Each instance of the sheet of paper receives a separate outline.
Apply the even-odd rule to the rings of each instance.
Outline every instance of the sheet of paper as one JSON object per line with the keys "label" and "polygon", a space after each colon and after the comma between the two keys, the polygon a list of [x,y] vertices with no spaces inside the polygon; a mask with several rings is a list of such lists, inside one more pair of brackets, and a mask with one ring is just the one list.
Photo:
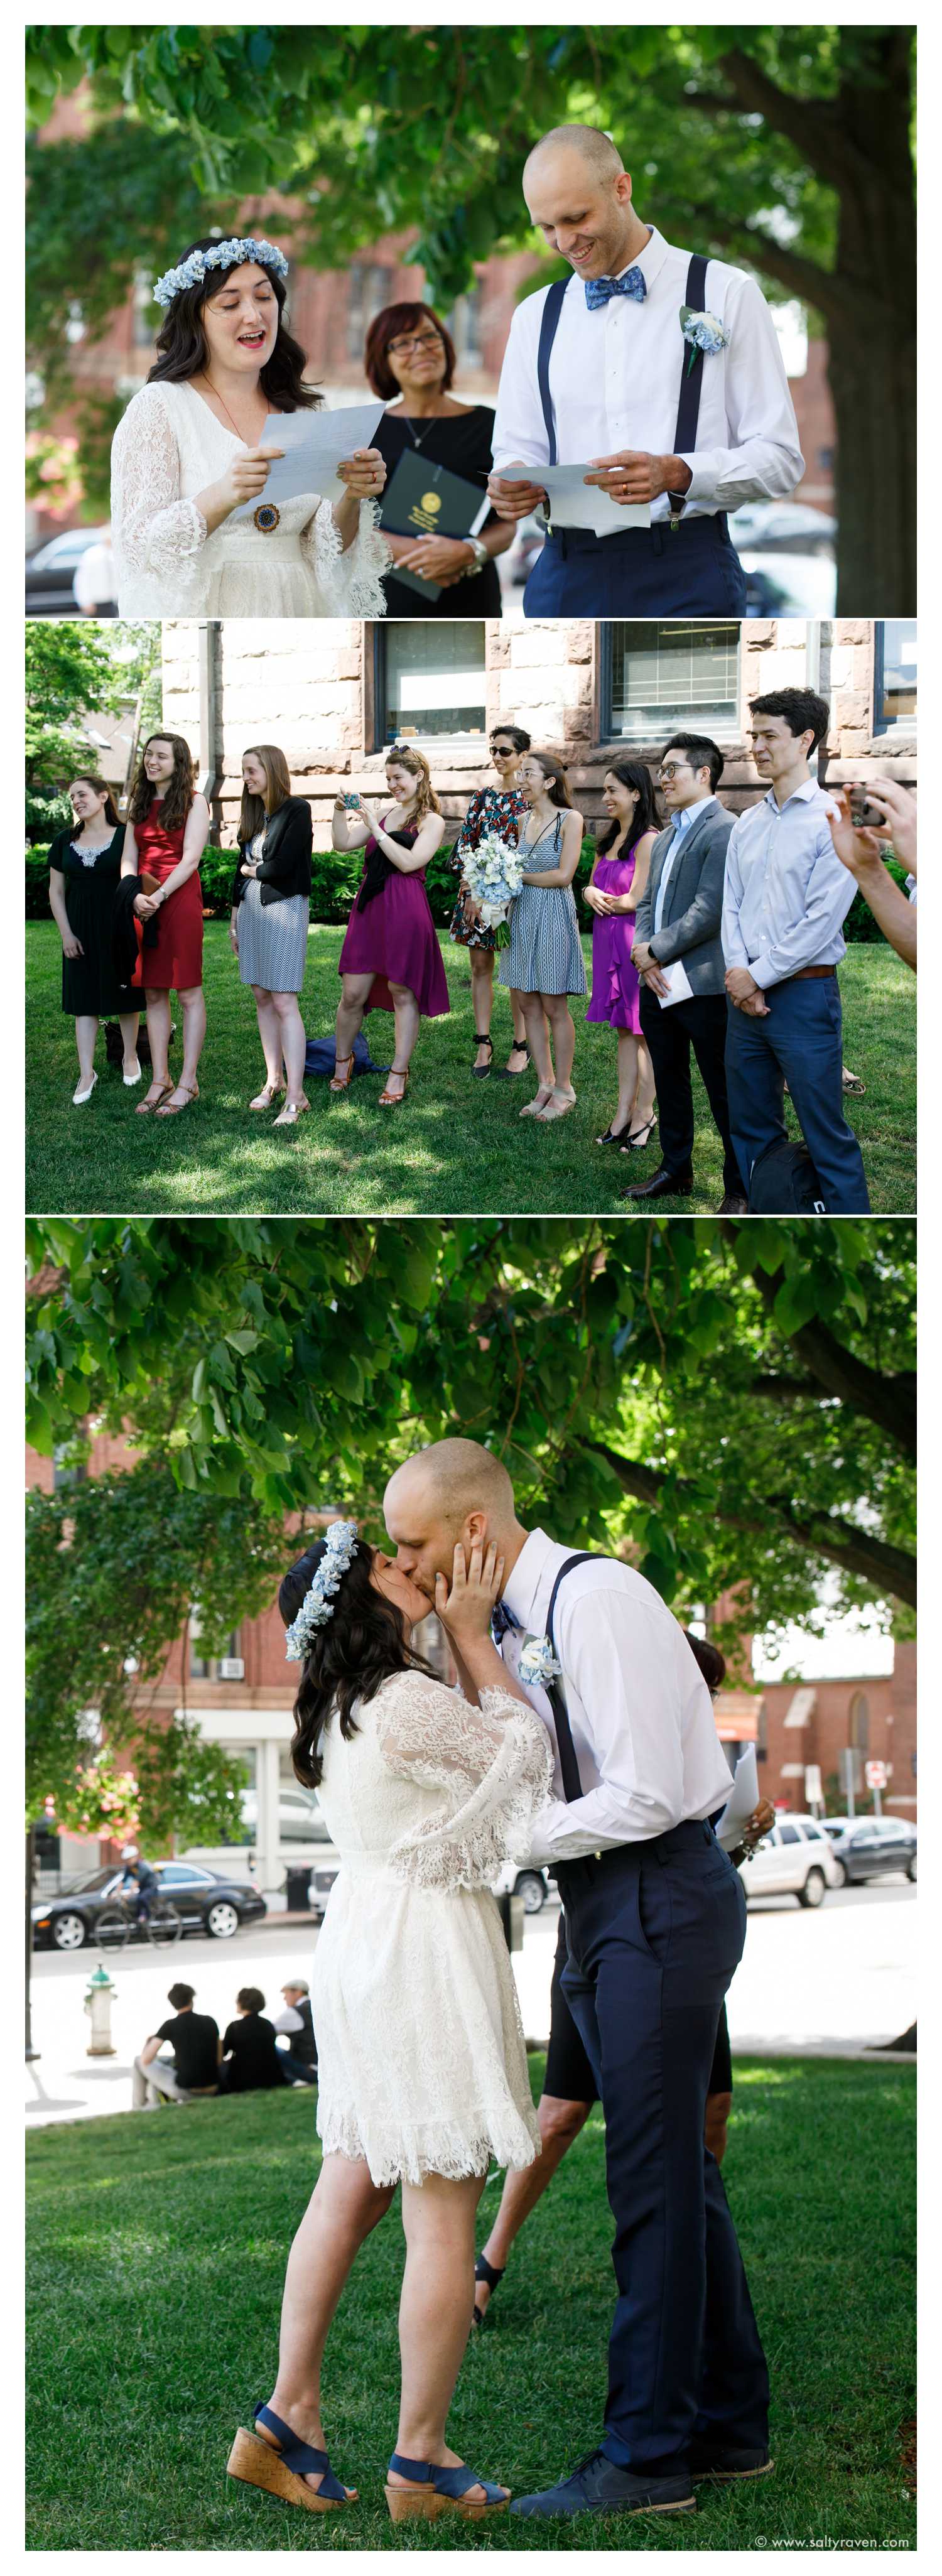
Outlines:
{"label": "sheet of paper", "polygon": [[759,1804],[759,1793],[755,1744],[750,1743],[744,1747],[736,1766],[731,1794],[715,1827],[716,1836],[725,1849],[733,1849],[741,1841],[743,1826]]}
{"label": "sheet of paper", "polygon": [[659,967],[659,971],[668,982],[670,989],[666,995],[659,993],[657,997],[662,1007],[667,1008],[681,1001],[693,998],[693,990],[681,958]]}
{"label": "sheet of paper", "polygon": [[[339,464],[350,459],[355,449],[370,447],[386,406],[378,401],[331,411],[301,411],[284,415],[268,415],[258,445],[282,448],[284,454],[272,463],[261,498],[278,506],[284,501],[313,492],[332,502],[342,498],[345,487],[336,474]],[[230,514],[234,520],[251,519],[260,502],[255,499]]]}
{"label": "sheet of paper", "polygon": [[[519,479],[541,483],[549,495],[549,518],[553,526],[586,528],[602,536],[632,528],[648,528],[650,524],[650,505],[620,505],[598,487],[585,484],[584,477],[591,469],[591,461],[551,467],[520,467]],[[518,478],[512,463],[501,469],[503,479],[511,481]]]}

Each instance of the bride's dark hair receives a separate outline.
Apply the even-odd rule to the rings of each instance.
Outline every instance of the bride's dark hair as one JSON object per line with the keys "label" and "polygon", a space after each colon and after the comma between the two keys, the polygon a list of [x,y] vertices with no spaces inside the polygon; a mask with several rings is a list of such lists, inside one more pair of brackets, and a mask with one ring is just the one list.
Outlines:
{"label": "bride's dark hair", "polygon": [[[179,291],[170,303],[156,340],[157,358],[148,375],[147,382],[187,382],[208,365],[208,347],[201,319],[205,304],[224,290],[229,272],[213,267],[195,284]],[[286,291],[284,280],[266,265],[266,274],[277,302],[280,319],[272,354],[258,376],[261,389],[274,408],[288,413],[303,407],[320,407],[323,398],[316,388],[304,381],[305,351],[286,329],[284,318]],[[214,237],[205,237],[190,245],[182,255],[180,266],[197,250],[204,252],[216,246]]]}
{"label": "bride's dark hair", "polygon": [[[438,1679],[433,1666],[410,1649],[404,1620],[397,1606],[376,1590],[371,1580],[375,1552],[360,1539],[353,1561],[341,1578],[330,1619],[312,1635],[305,1654],[294,1709],[295,1730],[290,1749],[295,1776],[307,1787],[318,1788],[323,1768],[320,1746],[327,1719],[336,1706],[342,1736],[348,1740],[358,1731],[351,1711],[356,1700],[369,1701],[389,1675],[414,1669]],[[300,1557],[281,1581],[278,1598],[279,1611],[286,1628],[294,1622],[327,1550],[321,1539]]]}

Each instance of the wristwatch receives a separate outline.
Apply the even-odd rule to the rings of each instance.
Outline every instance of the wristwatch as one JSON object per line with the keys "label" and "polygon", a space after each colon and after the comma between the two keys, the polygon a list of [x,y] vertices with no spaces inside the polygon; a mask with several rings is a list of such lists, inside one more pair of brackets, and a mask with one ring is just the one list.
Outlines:
{"label": "wristwatch", "polygon": [[473,548],[474,561],[467,569],[466,577],[484,568],[490,559],[489,551],[479,536],[468,536],[465,541]]}

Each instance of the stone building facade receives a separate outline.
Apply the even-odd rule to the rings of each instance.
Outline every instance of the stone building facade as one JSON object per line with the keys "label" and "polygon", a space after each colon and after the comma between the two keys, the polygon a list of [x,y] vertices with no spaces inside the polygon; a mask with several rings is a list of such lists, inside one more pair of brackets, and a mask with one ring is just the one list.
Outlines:
{"label": "stone building facade", "polygon": [[[488,777],[487,737],[495,722],[518,722],[538,744],[564,752],[573,799],[592,826],[600,819],[604,769],[618,753],[643,757],[653,768],[673,726],[695,726],[714,736],[724,752],[723,801],[736,812],[761,792],[746,739],[751,698],[782,685],[813,686],[828,698],[833,716],[822,773],[832,782],[866,775],[868,763],[915,785],[915,686],[901,685],[916,644],[872,620],[653,621],[604,625],[593,621],[314,623],[227,620],[223,625],[169,620],[163,630],[163,721],[188,739],[211,801],[215,834],[231,844],[241,797],[240,756],[252,743],[277,742],[287,754],[294,790],[312,800],[316,848],[329,848],[331,806],[338,791],[377,789],[389,741],[412,738],[425,750],[446,817],[457,821],[471,791]],[[886,679],[888,651],[893,654],[893,686]]]}

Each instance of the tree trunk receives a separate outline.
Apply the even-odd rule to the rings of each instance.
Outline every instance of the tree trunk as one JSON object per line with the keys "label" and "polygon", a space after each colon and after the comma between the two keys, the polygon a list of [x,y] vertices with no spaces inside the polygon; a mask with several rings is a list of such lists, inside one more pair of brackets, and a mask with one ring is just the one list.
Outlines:
{"label": "tree trunk", "polygon": [[849,150],[836,156],[834,179],[840,201],[836,273],[852,290],[841,311],[828,312],[829,374],[837,432],[837,614],[855,617],[913,616],[916,607],[916,412],[915,213],[911,158],[910,29],[888,29],[881,48],[884,76],[878,86],[845,85],[839,96],[842,136]]}

